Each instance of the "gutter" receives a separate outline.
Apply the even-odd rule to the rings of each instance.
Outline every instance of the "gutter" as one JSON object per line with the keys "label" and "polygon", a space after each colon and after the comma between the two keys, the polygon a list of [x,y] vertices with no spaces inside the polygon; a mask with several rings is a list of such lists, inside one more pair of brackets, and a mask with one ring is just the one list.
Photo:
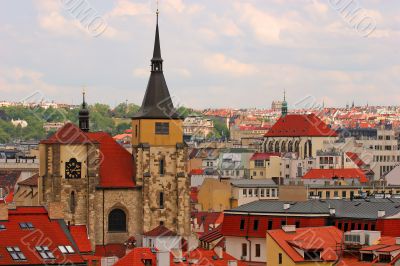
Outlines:
{"label": "gutter", "polygon": [[251,249],[252,243],[249,237],[250,220],[250,213],[246,214],[248,215],[247,224],[248,222],[246,237],[247,242],[248,240],[249,246],[249,258],[248,260],[250,263],[251,259],[251,253],[252,247]]}

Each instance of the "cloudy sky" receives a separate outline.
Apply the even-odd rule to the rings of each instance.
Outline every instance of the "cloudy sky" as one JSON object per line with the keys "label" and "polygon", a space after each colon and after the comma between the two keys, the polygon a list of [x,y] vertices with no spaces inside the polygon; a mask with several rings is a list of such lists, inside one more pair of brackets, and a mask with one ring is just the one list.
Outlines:
{"label": "cloudy sky", "polygon": [[[269,107],[272,100],[281,98],[285,88],[290,106],[295,106],[305,98],[331,106],[343,106],[354,99],[356,104],[400,104],[400,1],[394,0],[215,0],[192,1],[186,0],[160,0],[160,34],[165,74],[169,88],[176,104],[198,108],[215,107]],[[156,2],[149,0],[119,0],[111,1],[89,0],[16,0],[1,2],[0,10],[0,100],[18,100],[31,97],[33,93],[58,102],[79,103],[82,86],[87,86],[89,102],[101,102],[113,105],[126,101],[141,103],[149,74],[149,66],[154,40]]]}

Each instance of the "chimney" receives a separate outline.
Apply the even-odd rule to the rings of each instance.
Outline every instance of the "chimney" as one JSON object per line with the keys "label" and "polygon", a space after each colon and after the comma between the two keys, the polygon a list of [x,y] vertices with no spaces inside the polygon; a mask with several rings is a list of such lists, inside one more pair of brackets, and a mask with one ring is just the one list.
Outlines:
{"label": "chimney", "polygon": [[7,221],[8,219],[8,209],[6,204],[4,203],[0,203],[0,221]]}
{"label": "chimney", "polygon": [[329,212],[331,216],[335,216],[336,212],[336,209],[334,208],[329,208]]}
{"label": "chimney", "polygon": [[285,210],[291,209],[290,208],[290,203],[284,203],[283,208]]}
{"label": "chimney", "polygon": [[229,260],[228,262],[228,266],[237,266],[238,264],[237,265],[237,260]]}
{"label": "chimney", "polygon": [[48,213],[49,219],[54,220],[60,219],[64,219],[63,207],[63,203],[61,202],[50,202],[48,206]]}
{"label": "chimney", "polygon": [[296,231],[296,225],[283,225],[282,228],[283,231],[287,233],[295,233]]}
{"label": "chimney", "polygon": [[168,251],[157,251],[157,256],[156,254],[157,262],[157,266],[170,266],[170,252]]}
{"label": "chimney", "polygon": [[223,248],[218,246],[214,248],[214,250],[219,259],[223,259]]}
{"label": "chimney", "polygon": [[386,212],[383,210],[378,210],[378,216],[377,214],[378,218],[380,218],[386,215]]}

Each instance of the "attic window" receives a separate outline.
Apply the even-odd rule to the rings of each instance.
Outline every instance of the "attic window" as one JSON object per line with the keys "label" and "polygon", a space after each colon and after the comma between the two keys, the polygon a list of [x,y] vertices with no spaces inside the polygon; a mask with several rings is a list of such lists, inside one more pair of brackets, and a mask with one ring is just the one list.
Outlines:
{"label": "attic window", "polygon": [[19,223],[21,229],[33,229],[35,228],[31,222],[23,222]]}
{"label": "attic window", "polygon": [[0,224],[0,231],[6,230],[6,228],[4,224]]}
{"label": "attic window", "polygon": [[64,254],[73,254],[75,253],[74,249],[70,246],[58,246],[59,250]]}
{"label": "attic window", "polygon": [[40,255],[43,259],[55,259],[55,257],[52,252],[51,252],[47,246],[36,246],[35,248],[36,250]]}
{"label": "attic window", "polygon": [[26,258],[25,256],[22,252],[19,247],[15,246],[13,247],[8,247],[6,248],[13,260],[17,260],[18,261],[22,260],[26,260]]}

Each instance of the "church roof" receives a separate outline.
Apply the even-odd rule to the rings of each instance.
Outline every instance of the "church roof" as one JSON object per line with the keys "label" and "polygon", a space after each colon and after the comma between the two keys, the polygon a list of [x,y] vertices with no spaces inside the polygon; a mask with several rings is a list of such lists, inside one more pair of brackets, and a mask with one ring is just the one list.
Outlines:
{"label": "church roof", "polygon": [[67,123],[54,134],[45,140],[41,141],[42,144],[99,144],[100,152],[100,174],[99,187],[104,188],[127,188],[135,186],[134,179],[135,172],[133,159],[131,154],[119,144],[108,134],[104,132],[84,132],[75,125],[71,123]]}
{"label": "church roof", "polygon": [[282,116],[272,127],[265,135],[267,137],[298,137],[302,136],[319,137],[336,137],[337,133],[329,127],[319,118],[314,114],[307,114],[309,115],[301,114],[287,114],[286,116]]}
{"label": "church roof", "polygon": [[157,119],[181,119],[181,116],[177,112],[173,104],[163,73],[162,66],[162,62],[159,33],[158,20],[157,16],[157,21],[153,54],[153,57],[151,61],[152,67],[150,76],[144,97],[142,104],[138,112],[131,118],[136,119],[140,118]]}

